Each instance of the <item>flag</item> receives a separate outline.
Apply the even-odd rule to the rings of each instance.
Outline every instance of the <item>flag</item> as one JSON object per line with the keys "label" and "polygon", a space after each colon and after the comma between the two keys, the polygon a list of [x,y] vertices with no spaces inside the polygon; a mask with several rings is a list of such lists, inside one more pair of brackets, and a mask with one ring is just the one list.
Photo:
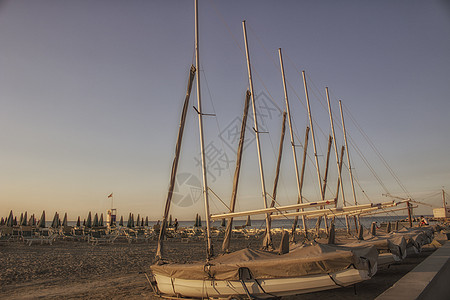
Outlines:
{"label": "flag", "polygon": [[113,197],[113,193],[112,192],[109,196],[108,194],[108,198],[109,198]]}

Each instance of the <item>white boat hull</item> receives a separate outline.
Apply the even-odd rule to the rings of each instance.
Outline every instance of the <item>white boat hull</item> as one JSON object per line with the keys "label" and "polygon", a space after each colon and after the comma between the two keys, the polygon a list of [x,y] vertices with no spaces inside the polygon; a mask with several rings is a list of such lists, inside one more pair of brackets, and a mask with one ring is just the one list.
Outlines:
{"label": "white boat hull", "polygon": [[[375,274],[377,266],[374,266],[370,272],[353,268],[329,274],[310,275],[292,278],[258,279],[259,286],[254,280],[243,281],[251,295],[260,298],[267,298],[275,296],[284,296],[301,294],[331,289],[354,284],[371,278],[370,274]],[[164,295],[180,297],[202,298],[206,297],[215,298],[226,298],[232,296],[247,295],[241,282],[237,280],[228,281],[226,280],[193,280],[173,278],[164,275],[154,274],[158,289]]]}

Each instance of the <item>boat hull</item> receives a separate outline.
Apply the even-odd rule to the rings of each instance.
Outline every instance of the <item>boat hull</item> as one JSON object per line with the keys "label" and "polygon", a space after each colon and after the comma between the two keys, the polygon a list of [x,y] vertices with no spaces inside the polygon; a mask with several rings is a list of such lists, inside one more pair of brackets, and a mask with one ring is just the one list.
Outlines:
{"label": "boat hull", "polygon": [[[289,278],[258,279],[258,283],[253,280],[244,280],[245,285],[251,295],[260,298],[264,298],[294,295],[307,293],[347,286],[369,279],[377,270],[375,265],[370,272],[365,270],[358,270],[353,268],[328,274],[311,275]],[[214,298],[225,298],[235,296],[246,295],[246,292],[241,281],[235,280],[197,280],[173,278],[159,274],[154,274],[158,289],[164,295],[180,297],[201,298],[207,297]]]}

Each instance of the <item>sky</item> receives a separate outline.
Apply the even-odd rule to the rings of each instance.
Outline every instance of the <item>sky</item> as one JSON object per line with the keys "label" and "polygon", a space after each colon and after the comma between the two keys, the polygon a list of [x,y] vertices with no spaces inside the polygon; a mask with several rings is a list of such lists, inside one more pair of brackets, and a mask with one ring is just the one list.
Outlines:
{"label": "sky", "polygon": [[[301,71],[306,71],[321,177],[325,172],[328,136],[331,130],[324,89],[329,88],[338,148],[344,144],[338,100],[342,100],[358,203],[389,201],[382,194],[409,197],[437,206],[441,205],[441,189],[450,189],[450,53],[450,6],[447,1],[234,1],[200,0],[199,9],[201,95],[203,112],[216,115],[204,117],[209,187],[218,197],[210,193],[212,213],[226,212],[231,194],[237,147],[236,139],[242,116],[248,80],[241,21],[246,20],[257,110],[261,141],[266,191],[272,193],[281,127],[281,116],[285,106],[277,48],[282,47],[298,162],[301,167],[305,128],[309,125]],[[113,204],[125,218],[130,212],[161,220],[166,197],[182,105],[190,66],[194,61],[194,1],[96,1],[16,0],[0,2],[0,216],[27,211],[39,215],[44,209],[48,215],[67,212],[70,219],[86,216],[89,211],[103,213]],[[193,219],[196,213],[202,213],[200,153],[197,112],[190,108],[183,143],[176,194],[172,206],[173,216],[183,220]],[[252,116],[250,112],[238,197],[238,210],[262,208],[263,203]],[[286,131],[277,202],[290,205],[298,200],[290,137]],[[310,139],[304,185],[304,201],[318,201],[320,197],[312,143]],[[334,198],[337,181],[335,151],[331,148],[326,199]],[[347,161],[344,159],[344,196],[349,205],[353,204]],[[193,88],[190,106],[197,106],[197,91]],[[415,212],[431,214],[431,208],[424,206]]]}

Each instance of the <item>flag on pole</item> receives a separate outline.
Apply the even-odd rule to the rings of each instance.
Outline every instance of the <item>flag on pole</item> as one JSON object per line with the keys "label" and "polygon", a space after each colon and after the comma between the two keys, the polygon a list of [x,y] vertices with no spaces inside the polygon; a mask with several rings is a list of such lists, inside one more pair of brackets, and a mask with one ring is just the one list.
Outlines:
{"label": "flag on pole", "polygon": [[108,194],[108,198],[110,198],[114,195],[113,194],[112,192],[109,196]]}

